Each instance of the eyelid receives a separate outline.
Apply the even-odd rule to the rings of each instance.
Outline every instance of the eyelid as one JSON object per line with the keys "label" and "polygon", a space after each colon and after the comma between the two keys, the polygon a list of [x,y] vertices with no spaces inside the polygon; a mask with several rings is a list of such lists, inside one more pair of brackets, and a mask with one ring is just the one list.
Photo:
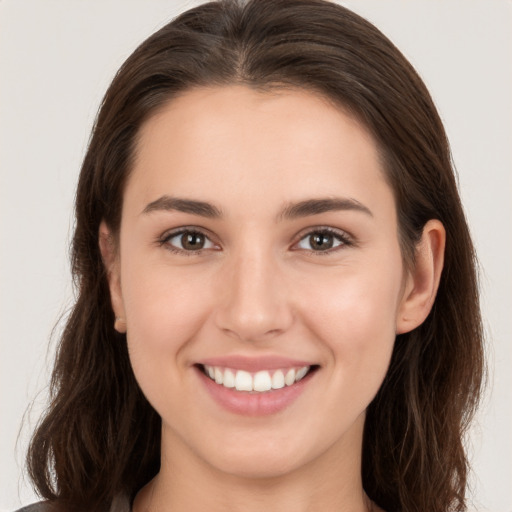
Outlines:
{"label": "eyelid", "polygon": [[[291,246],[291,250],[298,251],[304,251],[318,255],[331,253],[346,247],[354,246],[356,243],[353,236],[346,231],[341,229],[323,225],[309,227],[301,231],[295,236],[295,240]],[[209,230],[198,226],[190,225],[192,226],[183,226],[165,231],[157,240],[158,245],[163,246],[167,244],[167,249],[173,252],[189,255],[193,255],[203,251],[220,250],[219,244],[212,235]],[[184,250],[169,244],[168,243],[170,239],[188,232],[198,233],[204,236],[216,247],[196,250]],[[326,233],[331,235],[341,241],[341,244],[332,248],[321,251],[317,251],[298,248],[297,245],[305,238],[315,233]]]}
{"label": "eyelid", "polygon": [[[305,251],[317,255],[323,255],[335,252],[345,247],[355,246],[356,244],[353,236],[346,231],[329,226],[321,225],[306,228],[297,234],[293,243],[291,249],[297,251]],[[316,233],[326,233],[333,236],[342,242],[341,244],[332,248],[321,251],[317,251],[298,248],[298,244],[305,238]]]}
{"label": "eyelid", "polygon": [[[157,238],[158,245],[163,246],[165,245],[169,251],[181,254],[190,255],[194,255],[204,251],[219,250],[220,248],[218,243],[214,239],[214,238],[207,229],[191,225],[193,226],[183,226],[165,231],[162,235]],[[168,243],[173,238],[184,234],[186,233],[197,233],[202,235],[216,247],[212,248],[205,248],[194,250],[189,250],[181,249]]]}

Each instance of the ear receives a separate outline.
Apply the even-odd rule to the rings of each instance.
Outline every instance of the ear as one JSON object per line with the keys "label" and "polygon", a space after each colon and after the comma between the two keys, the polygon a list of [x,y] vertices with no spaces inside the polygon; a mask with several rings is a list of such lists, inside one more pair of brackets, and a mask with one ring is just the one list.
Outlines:
{"label": "ear", "polygon": [[126,325],[124,305],[121,291],[120,270],[118,250],[113,236],[105,221],[101,221],[99,229],[99,246],[109,285],[112,306],[116,319],[113,327],[120,333],[126,333]]}
{"label": "ear", "polygon": [[438,220],[430,220],[425,224],[421,239],[416,247],[414,267],[408,272],[404,288],[404,293],[397,314],[396,333],[400,334],[408,332],[422,324],[429,314],[434,303],[439,284],[444,262],[444,256],[446,233],[443,224]]}

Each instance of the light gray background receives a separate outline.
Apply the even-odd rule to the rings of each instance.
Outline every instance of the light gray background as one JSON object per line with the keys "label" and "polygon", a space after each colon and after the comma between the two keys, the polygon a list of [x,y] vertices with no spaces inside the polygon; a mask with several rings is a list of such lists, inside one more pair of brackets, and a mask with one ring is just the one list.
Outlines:
{"label": "light gray background", "polygon": [[[54,345],[47,349],[52,328],[71,303],[67,249],[72,230],[72,206],[76,179],[97,107],[112,75],[137,44],[180,11],[197,3],[167,0],[138,1],[122,0],[0,0],[0,389],[0,511],[9,511],[36,499],[23,474],[23,459],[28,437],[44,404]],[[512,2],[505,0],[416,0],[355,0],[344,3],[377,24],[412,61],[429,86],[447,128],[460,178],[461,192],[483,267],[482,279],[483,307],[489,340],[490,388],[470,440],[473,463],[474,509],[479,511],[512,512],[512,356],[511,352],[512,230]],[[33,400],[33,406],[18,437],[24,412]]]}

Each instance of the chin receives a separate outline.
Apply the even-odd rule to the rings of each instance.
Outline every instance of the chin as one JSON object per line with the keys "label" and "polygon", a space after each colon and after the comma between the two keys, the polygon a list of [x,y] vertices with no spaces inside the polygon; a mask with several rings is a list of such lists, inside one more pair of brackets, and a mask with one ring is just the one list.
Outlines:
{"label": "chin", "polygon": [[297,470],[301,465],[299,462],[275,458],[261,458],[257,460],[251,460],[243,458],[233,461],[226,461],[222,466],[217,468],[222,472],[228,474],[234,477],[255,480],[262,480],[277,479],[290,474]]}
{"label": "chin", "polygon": [[293,472],[307,464],[310,457],[306,453],[302,453],[299,447],[294,447],[281,442],[270,442],[258,443],[253,441],[242,446],[231,444],[220,453],[211,456],[210,460],[219,471],[237,477],[251,479],[272,479],[282,477]]}

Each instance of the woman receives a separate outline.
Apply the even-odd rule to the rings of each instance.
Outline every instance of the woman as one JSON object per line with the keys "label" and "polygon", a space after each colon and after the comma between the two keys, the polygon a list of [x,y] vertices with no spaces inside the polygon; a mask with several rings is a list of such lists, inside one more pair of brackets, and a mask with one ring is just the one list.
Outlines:
{"label": "woman", "polygon": [[217,2],[192,9],[150,37],[124,64],[105,96],[81,172],[77,195],[73,263],[79,295],[64,332],[55,367],[53,400],[32,441],[28,463],[33,480],[51,510],[272,510],[464,510],[467,464],[461,438],[478,400],[482,371],[482,341],[473,249],[456,188],[446,135],[426,88],[399,51],[372,25],[340,6],[325,1]]}

